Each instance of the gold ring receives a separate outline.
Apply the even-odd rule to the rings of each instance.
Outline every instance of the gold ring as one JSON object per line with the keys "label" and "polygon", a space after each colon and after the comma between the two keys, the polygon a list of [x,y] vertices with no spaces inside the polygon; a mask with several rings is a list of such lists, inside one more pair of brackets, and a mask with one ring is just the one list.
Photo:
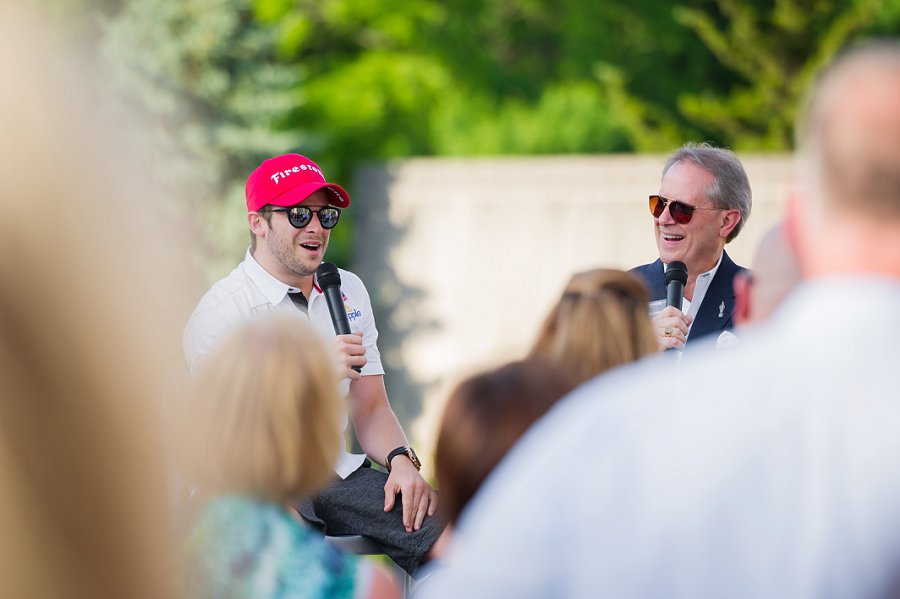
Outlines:
{"label": "gold ring", "polygon": [[673,333],[673,328],[671,327],[665,327],[664,330],[664,335],[667,337],[671,337]]}

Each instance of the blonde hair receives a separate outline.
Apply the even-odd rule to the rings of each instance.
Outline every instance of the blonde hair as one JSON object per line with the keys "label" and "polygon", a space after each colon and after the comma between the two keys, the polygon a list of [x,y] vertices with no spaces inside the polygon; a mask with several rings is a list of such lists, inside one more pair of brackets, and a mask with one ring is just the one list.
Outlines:
{"label": "blonde hair", "polygon": [[337,371],[326,344],[305,320],[289,314],[272,313],[244,322],[231,332],[201,366],[188,399],[183,437],[188,478],[206,493],[236,492],[274,501],[296,500],[317,490],[331,479],[342,441],[341,420],[344,414]]}
{"label": "blonde hair", "polygon": [[578,384],[605,371],[659,351],[648,313],[648,293],[642,281],[633,274],[613,269],[595,269],[574,275],[567,284],[562,296],[547,317],[530,352],[531,356],[545,359],[567,370]]}

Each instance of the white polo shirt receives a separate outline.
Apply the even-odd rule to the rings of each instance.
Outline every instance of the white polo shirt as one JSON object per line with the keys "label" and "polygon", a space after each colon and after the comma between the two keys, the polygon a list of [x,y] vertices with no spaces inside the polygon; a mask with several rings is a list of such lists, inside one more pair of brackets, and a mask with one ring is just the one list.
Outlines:
{"label": "white polo shirt", "polygon": [[[228,332],[234,324],[260,313],[276,310],[303,317],[302,313],[287,294],[293,288],[275,278],[257,263],[248,250],[244,260],[227,276],[213,285],[200,301],[190,318],[183,334],[183,350],[188,364],[193,374],[202,360]],[[377,342],[378,334],[367,289],[357,275],[339,268],[345,308],[352,332],[362,332],[367,362],[360,373],[364,376],[384,374]],[[308,317],[314,328],[329,342],[336,336],[322,290],[314,283],[313,290],[308,300]],[[361,464],[365,456],[344,453],[335,469],[343,479]],[[341,381],[341,392],[345,397],[349,390],[349,378]]]}

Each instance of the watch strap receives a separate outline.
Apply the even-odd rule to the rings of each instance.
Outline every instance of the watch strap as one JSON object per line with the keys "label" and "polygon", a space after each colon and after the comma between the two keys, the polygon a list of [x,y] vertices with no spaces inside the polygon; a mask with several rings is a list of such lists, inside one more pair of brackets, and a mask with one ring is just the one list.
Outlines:
{"label": "watch strap", "polygon": [[386,458],[385,465],[388,472],[391,472],[391,461],[396,457],[400,455],[406,456],[416,468],[416,469],[420,471],[421,465],[412,448],[407,446],[400,446],[391,451]]}

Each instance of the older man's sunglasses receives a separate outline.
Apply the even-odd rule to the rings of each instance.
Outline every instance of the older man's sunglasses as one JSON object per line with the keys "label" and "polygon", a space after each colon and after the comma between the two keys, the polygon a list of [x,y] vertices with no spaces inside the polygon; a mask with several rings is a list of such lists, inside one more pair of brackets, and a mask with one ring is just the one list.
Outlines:
{"label": "older man's sunglasses", "polygon": [[690,222],[695,210],[708,210],[712,211],[725,210],[720,208],[706,208],[694,206],[675,200],[671,200],[660,195],[649,195],[649,202],[650,211],[655,218],[659,218],[663,213],[666,207],[669,207],[670,214],[675,222],[683,225]]}
{"label": "older man's sunglasses", "polygon": [[316,214],[323,229],[332,229],[337,225],[340,217],[341,209],[332,206],[322,207],[315,210],[304,206],[294,206],[287,208],[266,208],[261,211],[278,212],[286,212],[290,224],[296,228],[305,228],[311,221],[314,212]]}

